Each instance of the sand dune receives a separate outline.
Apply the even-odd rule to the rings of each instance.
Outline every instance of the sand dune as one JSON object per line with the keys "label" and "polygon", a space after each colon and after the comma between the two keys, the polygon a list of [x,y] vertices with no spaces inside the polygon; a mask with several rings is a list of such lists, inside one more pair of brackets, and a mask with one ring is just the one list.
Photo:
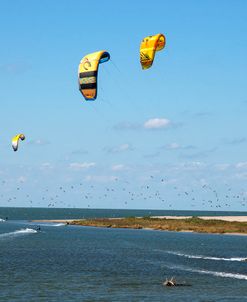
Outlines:
{"label": "sand dune", "polygon": [[[247,216],[198,216],[198,218],[206,220],[220,220],[232,222],[232,221],[241,222],[247,222]],[[152,218],[169,219],[183,219],[192,218],[192,216],[152,216]]]}

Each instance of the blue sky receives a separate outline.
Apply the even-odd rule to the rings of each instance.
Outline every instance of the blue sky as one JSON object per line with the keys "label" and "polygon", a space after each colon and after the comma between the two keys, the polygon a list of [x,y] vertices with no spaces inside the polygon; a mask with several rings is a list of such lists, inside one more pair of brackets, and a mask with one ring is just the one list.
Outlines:
{"label": "blue sky", "polygon": [[[247,103],[246,86],[247,21],[246,17],[247,1],[157,1],[153,4],[148,1],[109,1],[89,3],[85,1],[4,1],[0,2],[0,19],[1,37],[0,60],[1,101],[0,120],[1,135],[0,146],[1,157],[0,172],[1,206],[57,206],[129,208],[215,209],[246,210],[245,204],[247,172],[246,149],[247,145],[246,124]],[[105,49],[111,54],[111,61],[100,65],[98,96],[96,102],[85,102],[78,89],[77,70],[81,58],[88,53]],[[152,68],[145,71],[141,69],[139,61],[139,47],[142,37],[162,32],[168,40],[166,48],[157,54]],[[16,153],[11,150],[11,137],[21,132],[27,136]],[[61,186],[67,189],[61,194]],[[218,191],[218,199],[212,191]]]}

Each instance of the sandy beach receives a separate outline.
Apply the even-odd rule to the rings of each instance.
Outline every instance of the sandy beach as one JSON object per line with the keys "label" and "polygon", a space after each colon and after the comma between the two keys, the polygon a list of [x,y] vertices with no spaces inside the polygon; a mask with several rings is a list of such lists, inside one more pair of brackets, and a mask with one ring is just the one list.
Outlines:
{"label": "sandy beach", "polygon": [[[205,220],[219,220],[231,222],[247,222],[247,216],[198,216],[198,218]],[[54,219],[50,220],[32,220],[32,222],[41,223],[69,223],[75,221],[84,220],[82,219]],[[191,216],[151,216],[151,218],[166,219],[179,219],[177,220],[184,219],[188,219],[193,217]],[[121,219],[119,218],[110,218],[113,219]]]}

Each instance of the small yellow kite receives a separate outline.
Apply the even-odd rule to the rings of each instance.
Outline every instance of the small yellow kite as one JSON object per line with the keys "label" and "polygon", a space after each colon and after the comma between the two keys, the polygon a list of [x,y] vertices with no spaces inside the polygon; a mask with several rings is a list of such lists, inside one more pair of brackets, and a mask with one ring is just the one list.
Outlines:
{"label": "small yellow kite", "polygon": [[157,34],[157,35],[145,37],[142,41],[140,47],[140,61],[142,68],[143,69],[147,69],[151,67],[152,66],[156,51],[160,51],[161,50],[165,47],[166,41],[166,39],[164,35],[162,34]]}

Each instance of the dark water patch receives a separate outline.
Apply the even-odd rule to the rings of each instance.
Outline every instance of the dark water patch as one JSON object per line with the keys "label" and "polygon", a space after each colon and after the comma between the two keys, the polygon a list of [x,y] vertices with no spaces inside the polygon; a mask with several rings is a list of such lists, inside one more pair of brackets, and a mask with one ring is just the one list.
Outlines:
{"label": "dark water patch", "polygon": [[30,219],[34,220],[51,219],[71,219],[90,218],[94,218],[103,217],[108,218],[129,217],[134,216],[138,217],[151,216],[243,216],[247,216],[247,212],[238,212],[216,211],[188,211],[166,210],[136,210],[114,209],[87,209],[65,208],[22,208],[0,207],[0,218],[3,219],[6,217],[11,220],[28,220]]}

